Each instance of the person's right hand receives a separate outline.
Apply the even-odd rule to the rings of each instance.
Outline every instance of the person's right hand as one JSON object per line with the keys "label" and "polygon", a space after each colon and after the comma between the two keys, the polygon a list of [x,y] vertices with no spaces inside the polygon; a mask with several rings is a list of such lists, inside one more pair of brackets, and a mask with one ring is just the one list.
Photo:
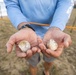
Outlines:
{"label": "person's right hand", "polygon": [[[35,54],[36,52],[40,52],[40,49],[38,47],[38,41],[37,40],[38,38],[36,34],[32,29],[28,28],[23,28],[25,29],[22,29],[11,36],[9,40],[6,45],[7,49],[7,52],[10,53],[11,52],[14,45],[15,43],[16,47],[16,53],[18,57],[23,57],[28,58]],[[29,50],[25,53],[21,52],[21,51],[18,46],[18,43],[21,41],[24,40],[28,41],[31,45],[31,49]]]}

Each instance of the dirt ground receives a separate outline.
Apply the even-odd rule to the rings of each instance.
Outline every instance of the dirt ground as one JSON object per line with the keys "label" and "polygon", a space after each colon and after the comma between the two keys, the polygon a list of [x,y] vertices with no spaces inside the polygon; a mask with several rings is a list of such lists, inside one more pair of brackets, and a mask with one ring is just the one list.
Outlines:
{"label": "dirt ground", "polygon": [[[8,54],[6,51],[6,45],[5,47],[7,40],[8,42],[9,37],[16,32],[18,31],[13,27],[9,21],[4,21],[0,20],[0,75],[30,75],[29,69],[28,65],[30,64],[23,58],[18,58],[15,53],[15,49],[13,49],[12,53]],[[73,41],[71,46],[68,48],[64,49],[64,50],[61,56],[54,61],[54,65],[53,65],[51,70],[50,68],[50,73],[53,75],[76,75],[76,30],[72,31],[72,33],[70,33],[70,29],[65,29],[64,32],[68,33],[70,36],[71,34],[72,40]],[[70,19],[68,23],[68,25],[73,25],[74,20],[76,16],[76,10],[74,9]],[[44,62],[42,59],[41,61],[38,65],[38,75],[42,75],[43,69],[44,69],[43,66],[43,62]],[[75,24],[76,26],[76,23]],[[42,55],[41,56],[42,58]]]}

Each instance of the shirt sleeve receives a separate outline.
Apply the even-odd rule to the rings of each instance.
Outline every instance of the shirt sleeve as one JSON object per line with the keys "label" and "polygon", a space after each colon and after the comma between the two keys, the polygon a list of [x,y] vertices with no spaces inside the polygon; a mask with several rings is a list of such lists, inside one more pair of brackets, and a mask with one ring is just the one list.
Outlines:
{"label": "shirt sleeve", "polygon": [[67,22],[68,22],[69,19],[73,8],[74,4],[73,0],[58,0],[55,12],[53,18],[52,23],[51,21],[50,27],[57,27],[61,29],[62,30],[64,30]]}
{"label": "shirt sleeve", "polygon": [[19,0],[4,0],[6,7],[8,16],[10,19],[15,28],[17,28],[18,25],[22,22],[27,22],[27,19],[26,18],[22,13],[19,6],[18,1]]}

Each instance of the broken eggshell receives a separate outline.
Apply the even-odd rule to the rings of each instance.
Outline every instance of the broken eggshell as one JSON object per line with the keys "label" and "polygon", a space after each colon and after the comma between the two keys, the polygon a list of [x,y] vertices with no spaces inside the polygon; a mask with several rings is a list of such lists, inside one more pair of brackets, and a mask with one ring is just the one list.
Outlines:
{"label": "broken eggshell", "polygon": [[50,49],[54,51],[58,48],[58,45],[55,40],[51,39],[47,42],[47,47]]}
{"label": "broken eggshell", "polygon": [[25,52],[31,48],[31,46],[29,42],[25,40],[24,40],[22,41],[18,44],[18,45],[22,52]]}

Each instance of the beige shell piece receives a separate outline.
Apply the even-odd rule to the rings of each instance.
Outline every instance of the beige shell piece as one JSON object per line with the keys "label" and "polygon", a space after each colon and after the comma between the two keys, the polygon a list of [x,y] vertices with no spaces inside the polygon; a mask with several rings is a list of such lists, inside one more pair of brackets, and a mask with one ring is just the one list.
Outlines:
{"label": "beige shell piece", "polygon": [[29,42],[25,40],[21,41],[18,45],[21,50],[21,51],[25,52],[31,48],[31,46]]}
{"label": "beige shell piece", "polygon": [[47,47],[52,50],[55,51],[57,49],[58,45],[55,40],[52,39],[51,38],[47,44]]}

